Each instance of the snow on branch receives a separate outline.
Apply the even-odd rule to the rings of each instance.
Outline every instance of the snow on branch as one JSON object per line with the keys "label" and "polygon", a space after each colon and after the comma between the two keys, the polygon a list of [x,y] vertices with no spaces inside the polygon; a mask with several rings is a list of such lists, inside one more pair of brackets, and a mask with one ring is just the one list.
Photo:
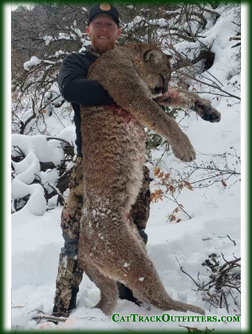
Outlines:
{"label": "snow on branch", "polygon": [[[28,136],[16,134],[12,134],[12,166],[14,173],[12,183],[12,197],[16,205],[15,211],[25,210],[35,215],[43,215],[46,210],[47,200],[51,198],[54,195],[58,195],[60,201],[63,205],[64,201],[62,193],[66,190],[68,184],[68,180],[71,170],[70,168],[67,174],[63,165],[65,165],[65,153],[63,147],[70,147],[70,144],[63,138],[59,138],[47,137],[42,135],[34,136]],[[42,171],[41,168],[45,169],[47,163],[47,170]],[[60,172],[56,168],[64,168]],[[71,153],[68,149],[68,154],[73,154],[73,149]],[[22,202],[20,209],[20,198]],[[24,201],[27,202],[23,207]],[[59,173],[64,175],[60,177]],[[59,185],[60,189],[56,186]]]}
{"label": "snow on branch", "polygon": [[240,300],[241,288],[241,257],[238,258],[234,256],[234,258],[230,260],[226,259],[222,252],[220,256],[215,253],[211,253],[208,257],[202,264],[202,265],[206,270],[209,276],[208,281],[201,281],[198,273],[198,280],[194,279],[190,274],[186,272],[179,262],[176,256],[176,259],[180,267],[180,270],[192,280],[197,287],[197,290],[209,307],[209,312],[213,308],[225,308],[228,314],[240,314],[241,310]]}

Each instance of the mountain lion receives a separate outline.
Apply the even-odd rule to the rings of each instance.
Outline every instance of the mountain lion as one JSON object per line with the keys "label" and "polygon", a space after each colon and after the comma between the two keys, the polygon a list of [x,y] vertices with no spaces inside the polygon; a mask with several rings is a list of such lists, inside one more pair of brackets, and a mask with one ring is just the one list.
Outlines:
{"label": "mountain lion", "polygon": [[168,90],[168,84],[171,74],[169,59],[159,48],[146,44],[132,44],[125,47],[119,47],[107,52],[101,56],[90,68],[88,78],[99,82],[109,93],[116,104],[112,106],[86,107],[81,107],[81,124],[83,161],[83,199],[84,205],[80,224],[79,253],[79,261],[88,276],[99,288],[101,292],[100,302],[96,306],[106,314],[111,314],[116,304],[118,296],[116,282],[120,281],[132,290],[136,298],[164,310],[189,311],[204,314],[204,310],[199,307],[174,300],[167,293],[156,271],[152,262],[147,255],[144,243],[130,217],[129,212],[139,192],[141,185],[145,152],[146,138],[143,128],[146,127],[168,140],[175,156],[184,161],[191,161],[195,159],[195,152],[188,138],[180,129],[176,122],[165,113],[162,109],[153,99],[160,103],[194,109],[202,118],[212,122],[220,120],[220,113],[212,108],[210,104],[192,93],[179,89]]}

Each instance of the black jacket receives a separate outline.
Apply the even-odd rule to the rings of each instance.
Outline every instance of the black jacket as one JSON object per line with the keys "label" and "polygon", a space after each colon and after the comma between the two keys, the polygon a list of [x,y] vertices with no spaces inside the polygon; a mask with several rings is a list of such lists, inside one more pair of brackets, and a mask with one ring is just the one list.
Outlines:
{"label": "black jacket", "polygon": [[64,59],[60,68],[58,83],[60,91],[64,99],[72,104],[74,111],[74,118],[76,129],[76,137],[77,155],[82,157],[81,144],[80,117],[80,105],[89,106],[109,105],[114,102],[106,90],[97,82],[93,80],[88,80],[86,79],[88,72],[90,66],[94,63],[98,56],[96,53],[92,51],[86,51],[82,53],[73,53],[69,55]]}

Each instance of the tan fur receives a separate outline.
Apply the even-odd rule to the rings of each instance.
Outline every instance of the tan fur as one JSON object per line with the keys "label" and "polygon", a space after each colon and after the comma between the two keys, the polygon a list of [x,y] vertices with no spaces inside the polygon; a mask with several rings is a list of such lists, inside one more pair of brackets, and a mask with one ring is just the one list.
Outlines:
{"label": "tan fur", "polygon": [[89,78],[100,82],[108,91],[114,100],[123,110],[113,110],[107,107],[99,107],[81,108],[82,125],[81,123],[83,156],[83,198],[84,206],[82,214],[79,244],[79,258],[81,265],[87,274],[101,290],[101,300],[96,306],[107,314],[111,313],[116,304],[118,295],[115,281],[120,281],[130,288],[136,297],[164,310],[190,311],[203,314],[204,310],[198,307],[176,301],[169,297],[151,261],[148,257],[142,240],[135,226],[130,219],[129,213],[132,205],[135,201],[141,186],[145,149],[145,136],[143,127],[147,127],[166,138],[171,145],[174,153],[180,160],[189,161],[195,159],[195,153],[188,138],[179,128],[175,121],[165,114],[161,108],[151,99],[157,92],[165,94],[170,76],[170,66],[168,57],[157,48],[146,44],[133,44],[128,46],[109,51],[100,57],[90,69]]}

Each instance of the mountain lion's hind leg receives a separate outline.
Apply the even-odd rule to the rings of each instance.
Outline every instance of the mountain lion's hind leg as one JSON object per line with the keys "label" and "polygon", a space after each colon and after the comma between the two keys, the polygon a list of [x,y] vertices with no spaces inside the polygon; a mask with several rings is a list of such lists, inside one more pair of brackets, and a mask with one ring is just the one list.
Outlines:
{"label": "mountain lion's hind leg", "polygon": [[118,297],[118,291],[117,286],[115,281],[109,278],[104,276],[96,267],[91,264],[87,264],[89,265],[85,265],[85,273],[87,274],[91,281],[93,281],[100,290],[101,295],[100,300],[97,305],[94,306],[94,308],[98,308],[102,310],[106,315],[111,314],[113,310],[116,305]]}

